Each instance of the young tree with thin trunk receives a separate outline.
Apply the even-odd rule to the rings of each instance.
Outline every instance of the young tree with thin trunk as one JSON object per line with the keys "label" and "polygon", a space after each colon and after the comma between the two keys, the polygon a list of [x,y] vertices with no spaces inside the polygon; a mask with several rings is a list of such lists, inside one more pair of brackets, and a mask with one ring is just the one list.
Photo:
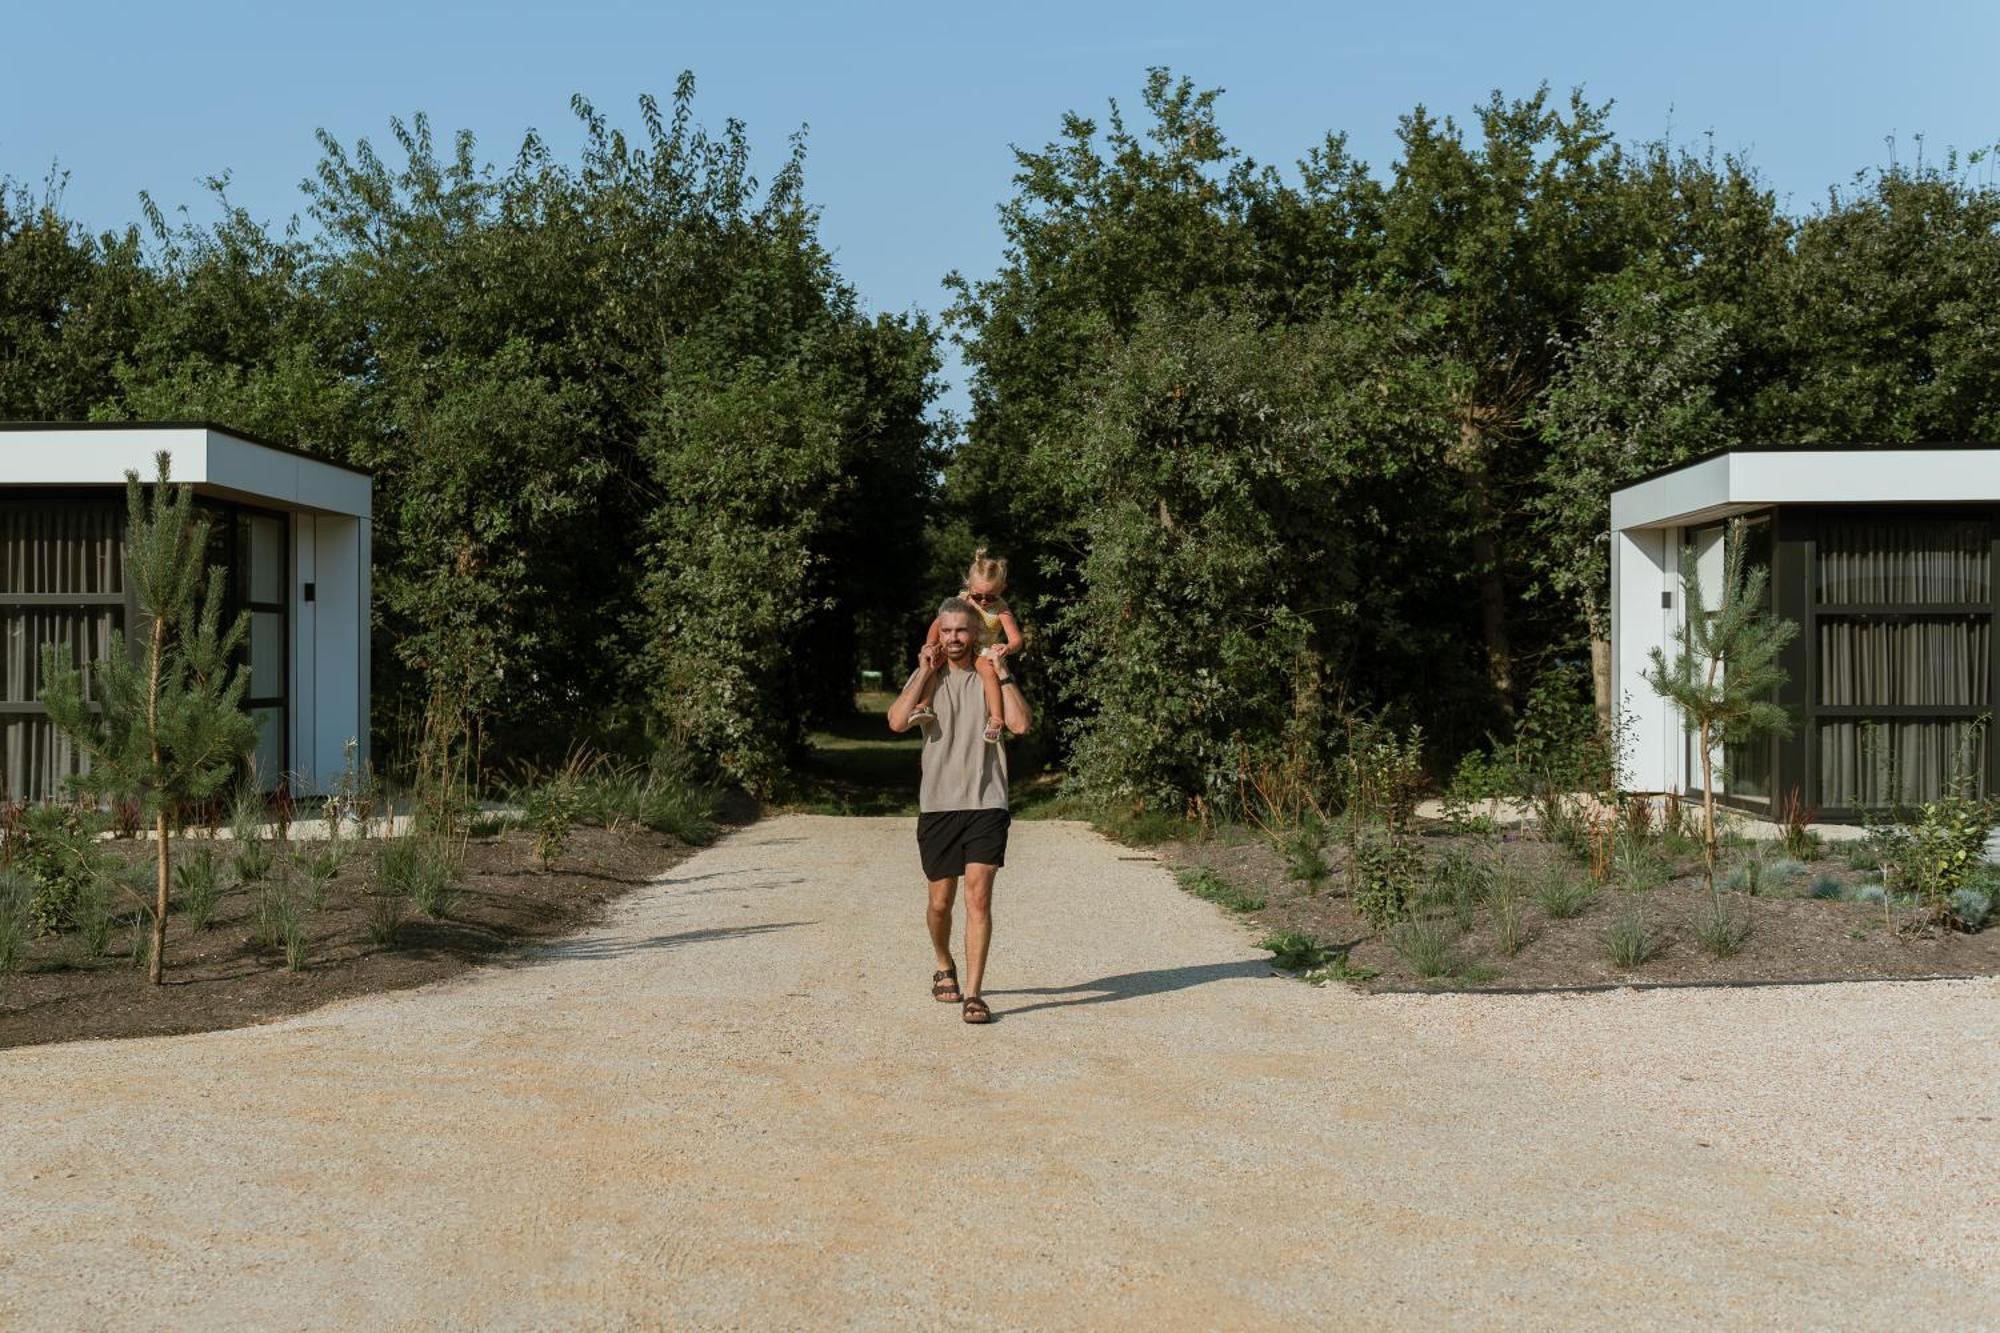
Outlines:
{"label": "young tree with thin trunk", "polygon": [[1651,666],[1644,676],[1656,693],[1678,707],[1687,730],[1695,736],[1701,760],[1704,819],[1704,873],[1712,900],[1716,892],[1717,833],[1714,792],[1714,754],[1719,748],[1765,735],[1790,733],[1791,718],[1772,698],[1789,677],[1777,660],[1782,649],[1798,633],[1796,623],[1769,614],[1763,602],[1769,572],[1761,567],[1745,567],[1743,521],[1734,520],[1725,532],[1721,602],[1711,610],[1706,602],[1694,553],[1689,551],[1681,562],[1686,615],[1674,635],[1676,652],[1671,664],[1657,646],[1650,651]]}
{"label": "young tree with thin trunk", "polygon": [[171,838],[187,808],[214,795],[231,780],[256,741],[256,725],[242,707],[248,669],[235,659],[247,632],[248,614],[240,613],[226,629],[222,623],[226,573],[212,568],[203,583],[208,524],[194,513],[191,487],[170,484],[170,455],[157,454],[157,480],[148,493],[135,472],[128,472],[125,575],[137,600],[139,647],[129,652],[123,634],[113,631],[105,660],[77,665],[55,644],[44,647],[42,698],[56,727],[73,739],[88,760],[88,771],[74,781],[82,792],[139,801],[152,820],[156,841],[156,897],[146,908],[151,917],[150,982],[161,983],[171,875]]}

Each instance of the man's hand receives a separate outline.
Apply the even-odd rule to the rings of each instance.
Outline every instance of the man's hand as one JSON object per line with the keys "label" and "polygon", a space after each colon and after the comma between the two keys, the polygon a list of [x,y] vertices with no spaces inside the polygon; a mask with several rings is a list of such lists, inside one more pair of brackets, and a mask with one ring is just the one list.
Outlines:
{"label": "man's hand", "polygon": [[942,667],[944,659],[941,645],[927,642],[920,648],[917,660],[917,670],[935,672]]}

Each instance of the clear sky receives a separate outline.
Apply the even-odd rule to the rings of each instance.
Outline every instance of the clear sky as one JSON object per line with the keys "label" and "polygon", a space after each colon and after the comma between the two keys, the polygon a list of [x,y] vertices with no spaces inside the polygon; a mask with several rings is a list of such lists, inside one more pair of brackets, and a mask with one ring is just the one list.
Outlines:
{"label": "clear sky", "polygon": [[484,157],[505,164],[530,125],[562,152],[577,144],[568,97],[581,91],[620,124],[637,127],[636,96],[650,90],[666,100],[681,69],[695,71],[701,120],[745,119],[766,176],[794,130],[809,125],[808,187],[842,271],[873,310],[940,310],[945,272],[990,273],[1001,248],[994,210],[1010,194],[1011,145],[1043,145],[1068,109],[1099,117],[1109,97],[1135,108],[1146,67],[1161,64],[1226,93],[1219,110],[1226,134],[1256,159],[1288,165],[1332,129],[1382,172],[1393,159],[1396,118],[1417,104],[1462,117],[1492,89],[1523,96],[1541,82],[1616,101],[1615,125],[1624,137],[1703,142],[1745,155],[1793,210],[1808,210],[1830,186],[1889,159],[1888,135],[1904,158],[2000,142],[2000,3],[1990,0],[1728,2],[1652,5],[1445,0],[1376,4],[1225,2],[943,4],[677,3],[598,0],[554,4],[352,0],[338,7],[214,0],[66,5],[12,0],[0,31],[0,173],[37,185],[55,163],[69,173],[66,211],[95,228],[136,220],[139,190],[211,218],[200,178],[229,171],[235,200],[277,224],[302,208],[297,185],[318,159],[314,131],[386,142],[390,115],[427,111],[442,143],[461,126],[477,133]]}

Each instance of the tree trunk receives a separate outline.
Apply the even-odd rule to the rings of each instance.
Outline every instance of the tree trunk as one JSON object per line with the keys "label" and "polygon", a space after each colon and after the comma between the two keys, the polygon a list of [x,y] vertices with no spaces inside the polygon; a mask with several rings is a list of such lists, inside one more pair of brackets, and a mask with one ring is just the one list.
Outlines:
{"label": "tree trunk", "polygon": [[156,853],[156,892],[155,913],[152,925],[152,942],[148,965],[148,981],[154,985],[163,984],[163,960],[167,917],[169,908],[170,864],[169,839],[169,822],[164,803],[157,810],[155,819]]}
{"label": "tree trunk", "polygon": [[155,914],[152,925],[152,946],[148,964],[148,981],[157,986],[163,982],[166,919],[169,906],[170,873],[167,812],[163,793],[158,786],[162,762],[158,726],[158,713],[166,630],[165,620],[158,613],[153,618],[149,665],[148,732],[151,739],[151,759],[155,782],[156,884]]}
{"label": "tree trunk", "polygon": [[1608,740],[1613,738],[1614,718],[1612,700],[1611,646],[1607,638],[1594,634],[1590,641],[1590,656],[1594,706],[1600,731]]}
{"label": "tree trunk", "polygon": [[[1716,900],[1716,886],[1717,834],[1713,788],[1712,755],[1712,731],[1710,722],[1705,716],[1698,728],[1698,742],[1701,748],[1701,762],[1704,812],[1704,870],[1711,902]],[[1711,658],[1707,670],[1707,696],[1713,698],[1717,673],[1721,664],[1719,659]]]}

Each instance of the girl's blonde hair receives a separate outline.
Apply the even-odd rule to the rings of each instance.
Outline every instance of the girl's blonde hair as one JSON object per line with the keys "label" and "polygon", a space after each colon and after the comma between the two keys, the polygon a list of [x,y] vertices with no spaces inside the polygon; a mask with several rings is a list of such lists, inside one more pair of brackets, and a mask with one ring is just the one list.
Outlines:
{"label": "girl's blonde hair", "polygon": [[1005,558],[990,556],[986,547],[980,547],[975,551],[966,575],[967,586],[975,582],[987,582],[1004,589],[1008,581],[1008,563]]}

